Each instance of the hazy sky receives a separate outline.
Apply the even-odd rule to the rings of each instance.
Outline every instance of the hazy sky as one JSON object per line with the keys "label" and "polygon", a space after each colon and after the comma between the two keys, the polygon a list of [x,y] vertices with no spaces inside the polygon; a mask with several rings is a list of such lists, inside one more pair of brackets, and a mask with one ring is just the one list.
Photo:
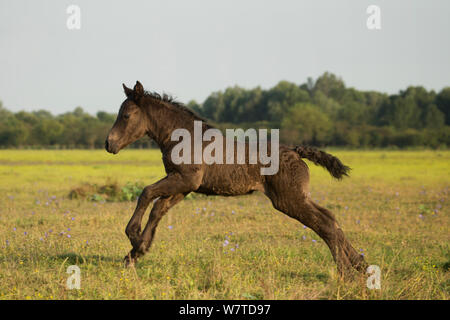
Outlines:
{"label": "hazy sky", "polygon": [[[101,109],[115,113],[125,97],[121,86],[123,82],[131,86],[139,79],[145,88],[175,95],[180,101],[187,102],[192,99],[202,102],[211,92],[235,85],[252,88],[258,85],[267,89],[282,80],[304,83],[309,76],[315,78],[327,70],[343,78],[347,85],[363,90],[375,90],[392,93],[411,85],[423,85],[428,89],[439,90],[450,84],[450,0],[367,0],[338,1],[334,0],[252,1],[245,0],[123,1],[0,0],[0,99],[9,110],[34,110],[43,108],[58,114],[70,110],[79,105],[92,114]],[[368,30],[366,8],[373,3],[381,8],[381,30]],[[65,24],[69,16],[65,11],[73,3],[81,8],[81,30],[69,30]]]}

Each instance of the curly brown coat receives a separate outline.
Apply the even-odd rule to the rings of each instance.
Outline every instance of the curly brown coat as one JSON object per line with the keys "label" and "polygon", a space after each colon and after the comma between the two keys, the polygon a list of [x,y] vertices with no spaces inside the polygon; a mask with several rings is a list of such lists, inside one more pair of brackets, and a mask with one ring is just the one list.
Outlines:
{"label": "curly brown coat", "polygon": [[[171,150],[178,143],[170,138],[173,131],[180,128],[187,129],[192,135],[195,120],[203,120],[180,103],[174,101],[168,96],[144,91],[143,87],[138,81],[132,90],[123,85],[127,99],[122,103],[117,118],[106,139],[105,147],[108,152],[115,154],[131,143],[146,135],[155,140],[161,150],[167,176],[159,181],[144,188],[133,215],[126,228],[126,233],[132,245],[132,249],[125,259],[127,265],[132,264],[149,250],[159,221],[167,211],[191,192],[213,195],[233,196],[246,194],[256,191],[261,191],[269,198],[276,209],[299,221],[317,233],[327,244],[341,274],[346,274],[352,267],[361,272],[365,272],[367,265],[362,256],[356,251],[345,237],[334,216],[329,210],[320,206],[312,201],[308,193],[309,179],[309,170],[302,158],[308,159],[317,165],[325,167],[333,177],[339,179],[348,174],[349,168],[341,163],[339,159],[329,154],[311,147],[299,146],[293,147],[279,146],[279,171],[273,175],[260,175],[261,163],[251,164],[175,164],[171,159]],[[150,203],[155,200],[148,222],[141,233],[141,222],[144,214]],[[202,128],[203,132],[212,127],[205,122]],[[250,151],[246,143],[246,153]]]}

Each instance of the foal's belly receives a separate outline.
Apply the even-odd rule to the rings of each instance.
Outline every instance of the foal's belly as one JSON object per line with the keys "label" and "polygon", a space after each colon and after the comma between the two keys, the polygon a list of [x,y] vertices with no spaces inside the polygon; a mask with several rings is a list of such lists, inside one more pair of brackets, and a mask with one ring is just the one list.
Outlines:
{"label": "foal's belly", "polygon": [[206,167],[201,186],[199,188],[196,192],[211,195],[221,195],[228,196],[248,194],[254,191],[264,191],[263,182],[264,176],[260,176],[260,168],[256,165],[239,165],[215,164]]}

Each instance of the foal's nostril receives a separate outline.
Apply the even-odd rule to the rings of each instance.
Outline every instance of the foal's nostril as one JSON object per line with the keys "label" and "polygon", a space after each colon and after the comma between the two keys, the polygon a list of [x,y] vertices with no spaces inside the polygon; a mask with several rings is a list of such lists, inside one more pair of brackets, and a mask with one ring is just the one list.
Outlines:
{"label": "foal's nostril", "polygon": [[108,140],[105,140],[105,148],[108,152],[109,150],[109,144]]}

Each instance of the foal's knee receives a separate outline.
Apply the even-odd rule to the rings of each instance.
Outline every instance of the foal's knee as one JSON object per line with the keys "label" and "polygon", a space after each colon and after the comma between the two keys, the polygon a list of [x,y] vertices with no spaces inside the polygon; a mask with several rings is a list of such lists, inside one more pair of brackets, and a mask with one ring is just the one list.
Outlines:
{"label": "foal's knee", "polygon": [[141,193],[138,200],[147,202],[151,201],[152,197],[152,186],[150,185],[151,186],[146,186]]}
{"label": "foal's knee", "polygon": [[131,224],[129,223],[126,228],[125,231],[125,233],[127,236],[129,238],[133,237],[139,233],[139,225]]}

